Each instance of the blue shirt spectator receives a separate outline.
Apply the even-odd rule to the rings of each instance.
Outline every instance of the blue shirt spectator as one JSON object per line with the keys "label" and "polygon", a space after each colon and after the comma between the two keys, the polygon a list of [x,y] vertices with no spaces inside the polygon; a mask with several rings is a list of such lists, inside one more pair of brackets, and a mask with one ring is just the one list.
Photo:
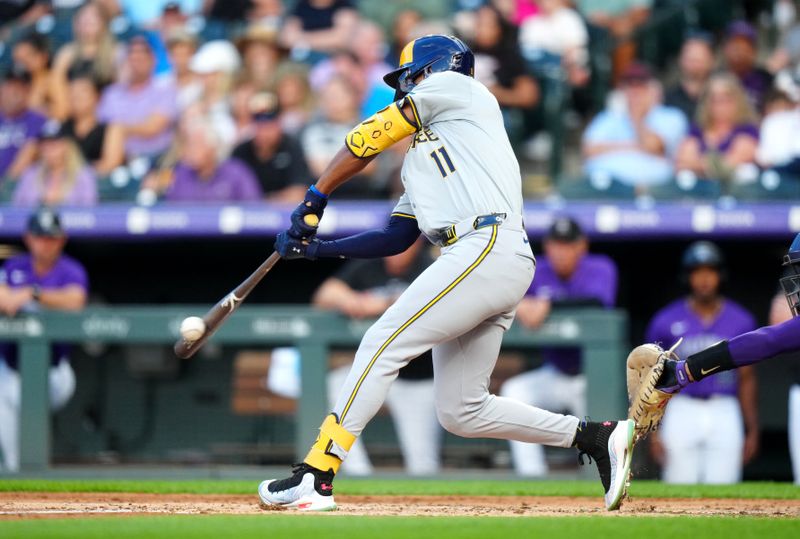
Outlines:
{"label": "blue shirt spectator", "polygon": [[183,13],[189,15],[200,13],[203,7],[203,0],[117,0],[123,12],[133,25],[140,28],[149,26],[156,22],[162,15],[167,7],[178,9]]}
{"label": "blue shirt spectator", "polygon": [[585,171],[590,176],[601,174],[633,186],[659,184],[668,181],[673,175],[672,159],[688,128],[687,120],[680,110],[658,104],[659,93],[649,68],[641,64],[633,64],[623,75],[621,89],[621,102],[613,103],[592,121],[583,136],[583,150],[586,158]]}

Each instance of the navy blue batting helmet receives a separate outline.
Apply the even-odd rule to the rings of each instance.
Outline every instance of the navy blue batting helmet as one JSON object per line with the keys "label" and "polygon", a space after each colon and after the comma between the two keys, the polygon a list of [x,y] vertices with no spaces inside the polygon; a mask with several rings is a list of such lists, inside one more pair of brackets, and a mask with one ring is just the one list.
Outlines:
{"label": "navy blue batting helmet", "polygon": [[429,35],[414,40],[407,44],[401,52],[398,69],[384,75],[384,80],[388,85],[396,90],[398,99],[411,91],[415,85],[414,80],[421,74],[427,75],[437,72],[452,71],[474,77],[474,56],[471,50],[457,37],[442,35]]}
{"label": "navy blue batting helmet", "polygon": [[719,274],[721,281],[727,280],[727,275],[724,256],[717,245],[708,241],[698,241],[689,245],[683,255],[682,262],[682,270],[681,279],[685,285],[689,285],[689,278],[694,269],[701,267],[709,267],[715,269]]}
{"label": "navy blue batting helmet", "polygon": [[781,284],[793,315],[796,316],[800,315],[800,234],[798,234],[792,243],[787,254],[784,259],[784,265],[787,275],[781,279]]}
{"label": "navy blue batting helmet", "polygon": [[724,267],[724,258],[720,250],[714,243],[706,241],[698,241],[689,246],[683,255],[682,264],[683,269],[688,272],[698,267],[705,266],[712,267],[721,271]]}

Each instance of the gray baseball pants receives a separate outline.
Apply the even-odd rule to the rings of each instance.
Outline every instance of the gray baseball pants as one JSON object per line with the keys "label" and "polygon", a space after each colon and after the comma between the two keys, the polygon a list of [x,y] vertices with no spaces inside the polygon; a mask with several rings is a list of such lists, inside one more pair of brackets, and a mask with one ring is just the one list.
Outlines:
{"label": "gray baseball pants", "polygon": [[435,397],[437,416],[443,427],[452,433],[465,437],[490,437],[564,447],[572,445],[579,419],[575,417],[552,413],[514,400],[489,394],[489,380],[498,356],[503,334],[511,325],[517,305],[529,287],[535,273],[535,262],[519,216],[510,216],[503,224],[472,231],[450,246],[443,248],[441,256],[407,288],[401,296],[366,333],[356,354],[352,368],[339,395],[333,410],[346,430],[357,436],[381,407],[400,368],[428,349],[433,349]]}

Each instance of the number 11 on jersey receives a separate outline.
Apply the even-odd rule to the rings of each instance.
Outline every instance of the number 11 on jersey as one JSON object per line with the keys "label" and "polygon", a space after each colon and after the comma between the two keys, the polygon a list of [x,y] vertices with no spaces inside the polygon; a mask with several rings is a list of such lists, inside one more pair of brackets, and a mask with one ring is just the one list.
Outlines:
{"label": "number 11 on jersey", "polygon": [[430,153],[430,157],[434,160],[443,178],[447,177],[451,173],[455,172],[456,170],[450,157],[446,149],[442,146]]}

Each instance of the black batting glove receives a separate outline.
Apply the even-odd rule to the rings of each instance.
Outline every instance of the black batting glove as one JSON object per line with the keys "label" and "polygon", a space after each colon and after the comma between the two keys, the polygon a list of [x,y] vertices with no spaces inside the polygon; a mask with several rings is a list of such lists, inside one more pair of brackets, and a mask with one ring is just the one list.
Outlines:
{"label": "black batting glove", "polygon": [[288,235],[296,239],[308,239],[316,234],[320,220],[323,214],[324,209],[327,204],[327,196],[319,191],[312,185],[307,192],[304,201],[291,213],[291,226],[287,231]]}
{"label": "black batting glove", "polygon": [[302,240],[294,238],[286,231],[277,235],[274,247],[275,251],[284,259],[288,260],[306,258],[304,259],[315,260],[320,241],[315,238],[308,240]]}

